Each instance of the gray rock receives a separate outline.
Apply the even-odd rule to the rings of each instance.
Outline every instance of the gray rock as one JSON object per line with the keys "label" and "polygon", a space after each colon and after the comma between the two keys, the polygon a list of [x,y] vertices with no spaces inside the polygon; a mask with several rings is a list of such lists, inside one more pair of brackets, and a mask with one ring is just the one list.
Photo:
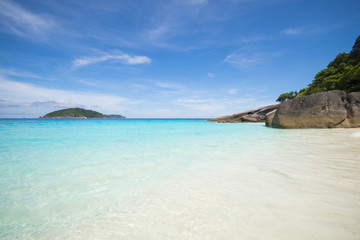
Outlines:
{"label": "gray rock", "polygon": [[347,95],[345,91],[336,90],[327,92],[314,94],[305,97],[301,97],[286,101],[280,104],[277,110],[273,116],[269,116],[266,125],[277,128],[323,128],[346,127],[360,127],[360,93],[352,93]]}
{"label": "gray rock", "polygon": [[276,110],[279,105],[280,104],[275,104],[277,105],[272,105],[256,109],[243,112],[231,115],[229,115],[209,120],[210,121],[221,123],[231,123],[252,122],[264,122],[265,120],[266,114],[274,110]]}
{"label": "gray rock", "polygon": [[348,111],[348,120],[351,125],[351,127],[360,127],[360,92],[354,92],[348,94],[346,99],[348,103],[347,109]]}
{"label": "gray rock", "polygon": [[277,109],[274,110],[266,114],[265,121],[265,123],[267,127],[271,127],[273,118],[274,118],[275,114],[277,110]]}

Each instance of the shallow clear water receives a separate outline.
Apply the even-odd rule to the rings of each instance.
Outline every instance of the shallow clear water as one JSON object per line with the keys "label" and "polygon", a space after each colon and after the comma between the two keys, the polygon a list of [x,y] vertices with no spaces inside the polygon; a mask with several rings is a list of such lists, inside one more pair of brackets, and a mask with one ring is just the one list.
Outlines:
{"label": "shallow clear water", "polygon": [[267,128],[260,124],[218,124],[200,120],[42,120],[0,120],[0,239],[315,239],[360,239],[360,129],[319,129],[285,130]]}

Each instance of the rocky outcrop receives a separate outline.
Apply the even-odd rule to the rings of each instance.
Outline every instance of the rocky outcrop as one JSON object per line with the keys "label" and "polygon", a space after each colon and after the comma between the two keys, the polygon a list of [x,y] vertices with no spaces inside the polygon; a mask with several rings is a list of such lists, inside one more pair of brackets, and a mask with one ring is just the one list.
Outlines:
{"label": "rocky outcrop", "polygon": [[265,120],[266,114],[272,111],[276,110],[279,105],[280,104],[275,104],[277,105],[272,105],[256,109],[243,112],[231,115],[229,115],[209,120],[210,121],[221,123],[231,123],[252,122],[264,122]]}
{"label": "rocky outcrop", "polygon": [[339,90],[329,91],[330,92],[319,93],[286,101],[280,104],[276,111],[268,114],[265,121],[267,126],[277,128],[324,128],[347,127],[360,127],[360,92],[356,92],[348,94],[344,91]]}
{"label": "rocky outcrop", "polygon": [[348,104],[349,104],[347,108],[348,110],[348,118],[347,118],[351,126],[356,127],[360,127],[360,92],[355,92],[348,94],[346,99],[347,99]]}
{"label": "rocky outcrop", "polygon": [[273,118],[277,109],[274,110],[266,114],[265,121],[265,123],[267,127],[271,127]]}

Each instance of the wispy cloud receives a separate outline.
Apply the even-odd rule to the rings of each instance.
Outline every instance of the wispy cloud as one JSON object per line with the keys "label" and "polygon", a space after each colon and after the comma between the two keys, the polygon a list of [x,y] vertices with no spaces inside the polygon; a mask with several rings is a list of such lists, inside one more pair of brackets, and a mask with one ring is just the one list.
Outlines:
{"label": "wispy cloud", "polygon": [[23,71],[16,70],[12,69],[6,69],[0,68],[0,75],[7,76],[11,76],[25,78],[37,79],[44,80],[53,81],[56,79],[51,78],[43,77],[36,74]]}
{"label": "wispy cloud", "polygon": [[135,83],[130,85],[132,86],[131,87],[135,88],[137,90],[147,89],[149,87],[143,84],[139,84]]}
{"label": "wispy cloud", "polygon": [[147,31],[145,35],[145,38],[149,39],[153,41],[160,39],[162,36],[169,32],[169,27],[163,24]]}
{"label": "wispy cloud", "polygon": [[0,108],[14,108],[14,107],[16,108],[22,106],[18,104],[11,101],[9,101],[4,99],[0,99]]}
{"label": "wispy cloud", "polygon": [[209,72],[207,73],[208,77],[213,78],[215,78],[215,75],[212,73]]}
{"label": "wispy cloud", "polygon": [[217,111],[223,109],[224,107],[222,104],[222,103],[215,101],[212,99],[196,99],[186,98],[182,98],[180,99],[176,99],[172,102],[175,104],[184,107],[196,110],[196,111],[200,111],[204,112],[204,113]]}
{"label": "wispy cloud", "polygon": [[321,33],[337,28],[341,26],[341,25],[322,26],[313,25],[309,25],[307,26],[303,26],[286,28],[281,31],[280,34],[286,35],[289,36],[295,36],[311,34],[316,34]]}
{"label": "wispy cloud", "polygon": [[293,36],[294,35],[298,35],[302,33],[304,33],[304,28],[287,28],[283,30],[282,29],[281,33],[287,35]]}
{"label": "wispy cloud", "polygon": [[227,93],[232,94],[237,94],[238,93],[238,89],[236,88],[231,88],[233,89],[229,89],[228,88]]}
{"label": "wispy cloud", "polygon": [[64,101],[43,101],[23,102],[15,102],[11,100],[8,100],[0,99],[0,108],[31,108],[35,107],[52,108],[60,108],[79,107],[85,107],[84,105],[80,104],[76,104]]}
{"label": "wispy cloud", "polygon": [[175,90],[184,90],[185,88],[182,84],[169,82],[161,82],[157,81],[159,82],[155,82],[155,86],[157,86],[163,88]]}
{"label": "wispy cloud", "polygon": [[198,104],[207,103],[211,101],[210,99],[191,99],[184,98],[180,99],[177,99],[175,102],[181,105],[181,104],[185,105],[190,104]]}
{"label": "wispy cloud", "polygon": [[3,106],[12,107],[44,107],[48,108],[81,106],[86,107],[97,105],[104,111],[116,111],[116,109],[121,109],[123,105],[131,104],[131,100],[120,96],[105,94],[94,93],[53,89],[41,87],[31,84],[14,81],[1,77],[0,78],[0,96],[2,96],[2,102]]}
{"label": "wispy cloud", "polygon": [[180,106],[200,111],[204,114],[214,114],[217,112],[221,112],[229,108],[229,106],[233,106],[235,105],[239,107],[240,108],[244,106],[252,105],[256,99],[251,97],[247,97],[245,98],[208,98],[204,99],[196,98],[184,98],[174,99],[173,103]]}
{"label": "wispy cloud", "polygon": [[244,3],[255,3],[263,1],[261,0],[231,0],[229,1],[235,4]]}
{"label": "wispy cloud", "polygon": [[79,107],[85,107],[85,105],[72,103],[71,102],[61,101],[34,101],[36,102],[32,102],[30,105],[26,105],[24,106],[35,107],[42,107],[51,108],[55,107],[60,108]]}
{"label": "wispy cloud", "polygon": [[239,44],[250,43],[263,41],[270,38],[269,36],[259,35],[251,35],[249,36],[243,36],[239,37],[238,41],[236,42]]}
{"label": "wispy cloud", "polygon": [[184,2],[187,4],[192,5],[194,5],[203,4],[207,2],[207,0],[188,0]]}
{"label": "wispy cloud", "polygon": [[249,68],[257,65],[262,63],[264,60],[264,58],[259,54],[247,54],[235,52],[227,56],[226,57],[223,62],[229,63],[230,64],[236,67],[243,68]]}
{"label": "wispy cloud", "polygon": [[54,21],[48,17],[43,16],[35,14],[25,9],[16,3],[8,0],[0,0],[0,15],[1,19],[0,24],[4,26],[7,30],[13,34],[18,35],[24,37],[42,37],[43,34],[52,29],[56,26]]}
{"label": "wispy cloud", "polygon": [[80,79],[79,81],[78,79],[78,82],[84,85],[85,85],[93,87],[98,87],[99,85],[95,82],[94,81],[84,80]]}
{"label": "wispy cloud", "polygon": [[111,60],[116,61],[118,61],[124,64],[134,65],[151,63],[151,59],[149,57],[145,56],[138,56],[134,55],[132,56],[128,54],[120,52],[119,52],[115,54],[107,54],[97,57],[88,57],[78,58],[73,61],[73,66],[75,67],[79,67],[86,66],[92,64],[99,63]]}

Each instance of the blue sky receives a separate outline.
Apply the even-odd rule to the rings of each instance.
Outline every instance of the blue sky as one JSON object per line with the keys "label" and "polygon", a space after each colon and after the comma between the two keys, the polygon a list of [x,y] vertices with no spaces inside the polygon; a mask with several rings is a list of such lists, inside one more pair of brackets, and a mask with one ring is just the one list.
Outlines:
{"label": "blue sky", "polygon": [[51,111],[69,107],[81,107],[109,114],[121,114],[131,118],[162,117],[176,118],[181,117],[215,117],[273,104],[280,93],[303,89],[312,81],[315,74],[326,66],[339,52],[349,52],[360,32],[360,0],[354,0],[217,0],[171,0],[165,1],[105,0],[66,0],[28,1],[0,0],[0,117],[39,117]]}

